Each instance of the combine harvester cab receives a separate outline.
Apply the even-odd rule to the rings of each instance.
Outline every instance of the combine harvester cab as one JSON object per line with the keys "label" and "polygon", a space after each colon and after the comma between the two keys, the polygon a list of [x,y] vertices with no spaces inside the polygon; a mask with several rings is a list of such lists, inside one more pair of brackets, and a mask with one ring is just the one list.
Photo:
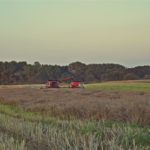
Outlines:
{"label": "combine harvester cab", "polygon": [[57,80],[48,80],[46,84],[46,88],[59,88],[59,81]]}

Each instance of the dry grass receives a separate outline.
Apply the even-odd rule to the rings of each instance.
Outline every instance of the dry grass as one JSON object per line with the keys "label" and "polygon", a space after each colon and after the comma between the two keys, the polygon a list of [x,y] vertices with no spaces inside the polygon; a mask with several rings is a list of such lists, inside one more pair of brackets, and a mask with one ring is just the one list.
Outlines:
{"label": "dry grass", "polygon": [[60,89],[44,89],[27,87],[17,88],[19,87],[11,88],[1,88],[0,91],[1,103],[18,105],[27,110],[40,112],[47,115],[56,116],[60,118],[67,119],[75,118],[80,119],[84,119],[107,120],[116,120],[143,124],[150,125],[150,92],[143,91],[130,91],[108,90],[101,90],[73,89],[66,89],[68,88]]}

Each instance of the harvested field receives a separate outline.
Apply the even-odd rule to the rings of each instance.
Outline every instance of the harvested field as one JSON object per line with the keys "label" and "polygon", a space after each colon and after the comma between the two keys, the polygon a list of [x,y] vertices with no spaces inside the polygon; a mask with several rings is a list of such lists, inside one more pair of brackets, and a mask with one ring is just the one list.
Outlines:
{"label": "harvested field", "polygon": [[47,115],[57,117],[64,119],[69,119],[73,118],[80,119],[84,119],[107,120],[116,120],[121,121],[132,122],[141,124],[150,125],[150,91],[138,91],[120,90],[98,89],[91,89],[93,90],[85,89],[70,89],[66,88],[52,89],[45,89],[26,87],[16,87],[12,88],[8,87],[7,88],[3,87],[4,88],[0,88],[0,98],[2,103],[12,104],[16,104],[20,106],[25,110],[31,111],[40,112]]}

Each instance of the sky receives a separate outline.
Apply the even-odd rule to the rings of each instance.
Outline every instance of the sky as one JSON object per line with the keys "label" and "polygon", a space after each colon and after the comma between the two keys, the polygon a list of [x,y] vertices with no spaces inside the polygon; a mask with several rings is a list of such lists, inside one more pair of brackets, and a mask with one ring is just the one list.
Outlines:
{"label": "sky", "polygon": [[18,61],[26,61],[29,63],[33,63],[38,60],[42,64],[50,64],[67,65],[72,62],[79,61],[87,64],[94,63],[117,63],[129,67],[141,65],[150,65],[150,0],[0,0],[0,61],[9,61],[13,60]]}

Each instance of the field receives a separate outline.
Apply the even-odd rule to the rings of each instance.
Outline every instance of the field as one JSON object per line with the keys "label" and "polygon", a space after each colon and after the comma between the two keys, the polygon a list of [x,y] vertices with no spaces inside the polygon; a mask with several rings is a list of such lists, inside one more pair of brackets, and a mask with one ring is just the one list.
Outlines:
{"label": "field", "polygon": [[129,149],[138,150],[150,150],[150,81],[143,81],[109,82],[85,85],[85,89],[71,89],[67,88],[51,89],[47,89],[43,88],[43,85],[27,85],[5,86],[0,86],[0,150],[38,150],[94,150],[125,150]]}

